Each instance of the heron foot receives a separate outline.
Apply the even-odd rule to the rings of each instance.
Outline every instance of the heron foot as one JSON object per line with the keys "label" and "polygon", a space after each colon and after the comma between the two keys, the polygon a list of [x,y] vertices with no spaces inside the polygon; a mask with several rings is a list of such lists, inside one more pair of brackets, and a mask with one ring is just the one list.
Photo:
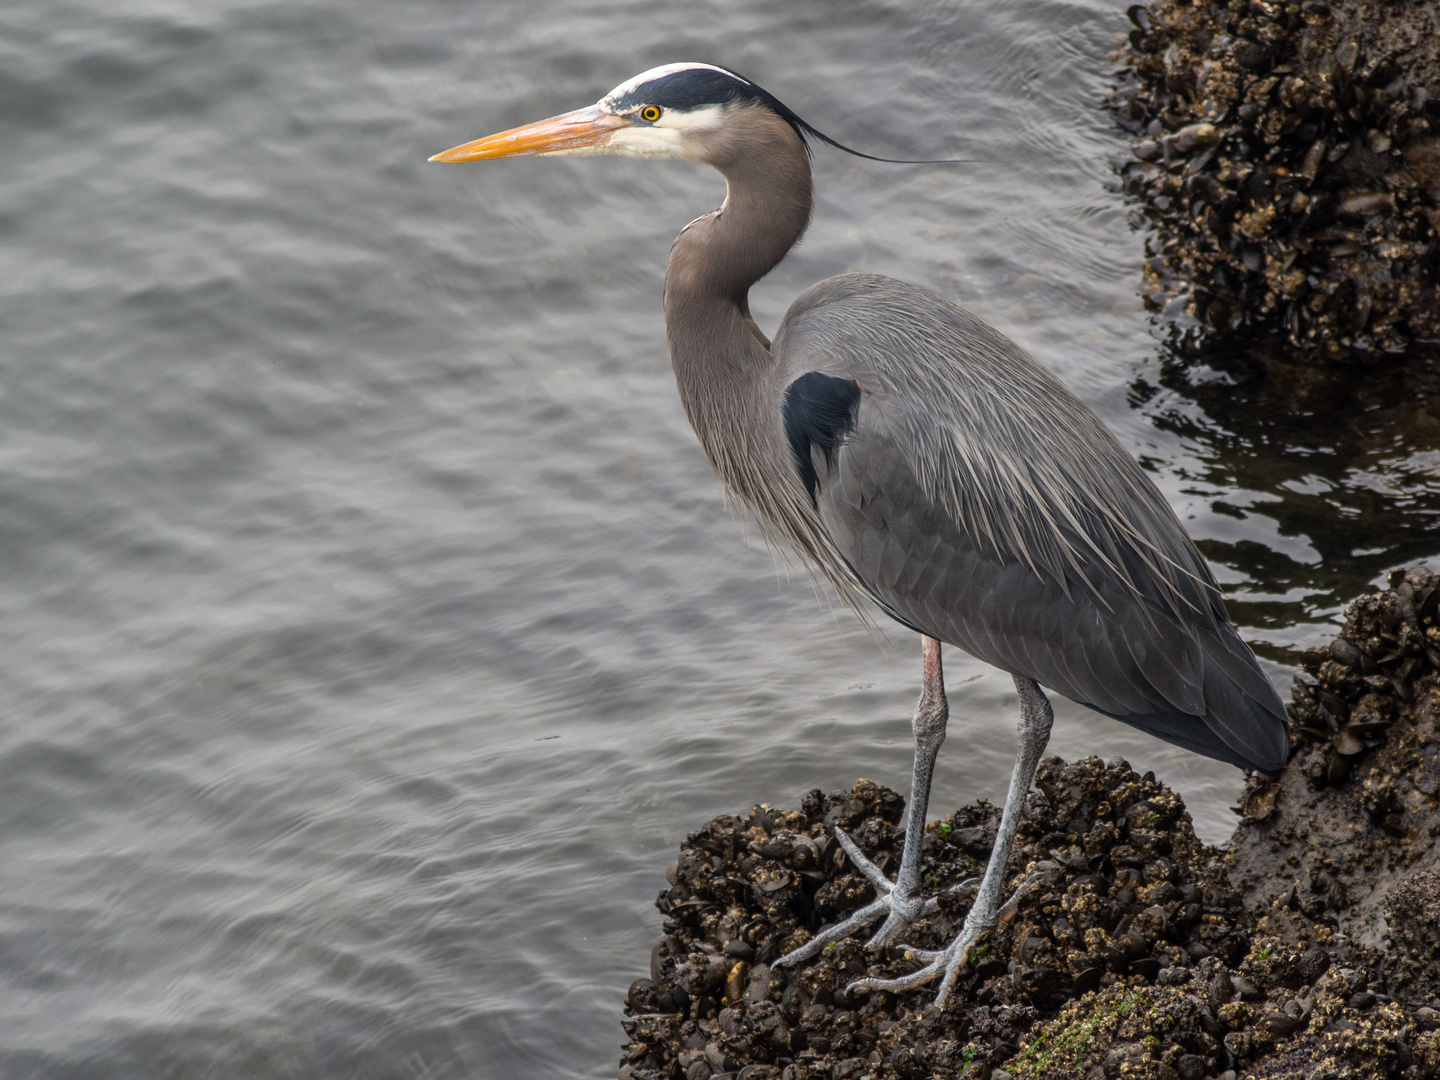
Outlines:
{"label": "heron foot", "polygon": [[[852,983],[848,989],[902,992],[941,978],[936,1004],[944,1005],[978,938],[1013,919],[1024,896],[1058,870],[1058,865],[1032,873],[1003,906],[998,901],[1007,883],[1009,861],[1025,795],[1030,789],[1053,722],[1053,713],[1041,687],[1033,680],[1016,674],[1015,683],[1020,699],[1019,750],[988,865],[960,932],[947,948],[937,951],[907,948],[907,956],[923,962],[921,969],[895,978],[864,978]],[[897,881],[893,886],[838,828],[835,834],[856,867],[873,883],[881,895],[868,906],[776,963],[794,963],[811,957],[828,943],[877,918],[880,912],[889,909],[890,917],[871,941],[873,946],[890,941],[915,917],[913,910],[926,914],[938,907],[938,901],[913,899],[920,879],[924,813],[936,750],[942,738],[946,710],[939,675],[939,643],[925,637],[926,689],[916,715],[917,750],[912,780],[912,813]],[[972,881],[955,887],[955,892],[973,885]]]}
{"label": "heron foot", "polygon": [[1031,874],[1002,907],[993,914],[972,908],[959,934],[946,949],[935,951],[906,947],[906,957],[927,962],[921,968],[909,974],[890,979],[866,978],[851,983],[847,989],[853,991],[885,990],[898,993],[923,985],[937,978],[943,978],[935,1001],[938,1006],[946,1002],[961,971],[966,964],[973,946],[987,933],[1004,928],[1018,912],[1020,901],[1039,884],[1049,880],[1049,873],[1042,871]]}
{"label": "heron foot", "polygon": [[936,1000],[936,1005],[943,1005],[947,999],[960,970],[965,966],[973,945],[991,928],[984,925],[971,925],[969,919],[952,943],[943,950],[935,951],[916,949],[906,949],[906,957],[929,962],[910,974],[890,979],[866,978],[851,983],[847,989],[852,992],[860,991],[883,990],[897,993],[907,991],[944,976]]}
{"label": "heron foot", "polygon": [[[936,755],[944,739],[948,713],[943,683],[940,640],[922,635],[923,689],[912,723],[916,746],[912,770],[909,816],[896,880],[892,883],[841,828],[835,827],[834,836],[856,869],[875,887],[876,899],[841,922],[824,930],[808,943],[774,962],[776,966],[792,965],[811,958],[829,944],[875,921],[883,913],[888,913],[884,923],[867,944],[872,950],[896,940],[912,922],[936,911],[939,905],[938,898],[920,896],[920,888],[925,832],[925,819]],[[949,891],[962,891],[975,883],[964,882]]]}
{"label": "heron foot", "polygon": [[[774,966],[792,965],[810,959],[832,942],[843,939],[863,927],[871,925],[883,914],[888,914],[885,922],[867,944],[867,948],[878,949],[898,938],[911,923],[938,910],[939,897],[919,897],[905,887],[903,874],[899,883],[892,883],[841,828],[835,827],[834,836],[857,871],[869,881],[876,890],[877,898],[838,923],[825,929],[801,947],[774,961]],[[977,887],[980,879],[974,878],[951,887],[948,892],[962,892]]]}

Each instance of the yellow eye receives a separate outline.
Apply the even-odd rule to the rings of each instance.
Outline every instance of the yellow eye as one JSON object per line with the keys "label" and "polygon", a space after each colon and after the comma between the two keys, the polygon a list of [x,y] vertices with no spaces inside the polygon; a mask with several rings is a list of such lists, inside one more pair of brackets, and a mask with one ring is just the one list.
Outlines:
{"label": "yellow eye", "polygon": [[641,118],[647,122],[654,123],[661,117],[662,111],[659,107],[652,105],[648,105],[641,110],[640,114]]}

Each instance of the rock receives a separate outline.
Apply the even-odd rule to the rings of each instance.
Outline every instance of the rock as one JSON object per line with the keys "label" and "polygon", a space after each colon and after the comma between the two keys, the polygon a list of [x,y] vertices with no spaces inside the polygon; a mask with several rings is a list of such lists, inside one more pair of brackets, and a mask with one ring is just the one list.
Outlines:
{"label": "rock", "polygon": [[627,1008],[634,1013],[654,1011],[655,1002],[652,981],[648,979],[639,979],[632,983],[627,993]]}
{"label": "rock", "polygon": [[1187,154],[1199,149],[1207,149],[1217,144],[1221,136],[1220,130],[1215,125],[1207,123],[1198,123],[1182,127],[1172,135],[1168,141],[1171,149],[1178,153]]}
{"label": "rock", "polygon": [[742,940],[734,940],[726,943],[723,950],[725,955],[744,961],[753,961],[755,957],[754,947]]}
{"label": "rock", "polygon": [[725,1000],[733,1004],[743,999],[748,986],[750,966],[742,960],[733,964],[725,983]]}
{"label": "rock", "polygon": [[1396,206],[1393,195],[1383,192],[1352,192],[1343,196],[1337,203],[1337,211],[1342,214],[1350,214],[1358,216],[1387,216],[1395,212]]}
{"label": "rock", "polygon": [[1262,1017],[1259,1025],[1275,1040],[1280,1040],[1288,1037],[1305,1026],[1305,1022],[1298,1016],[1291,1016],[1281,1012],[1267,1011]]}
{"label": "rock", "polygon": [[1153,229],[1144,270],[1147,305],[1160,312],[1179,302],[1196,321],[1193,333],[1249,341],[1260,335],[1283,339],[1302,350],[1306,362],[1379,357],[1404,350],[1412,340],[1440,338],[1440,268],[1435,259],[1440,201],[1440,16],[1434,4],[1347,0],[1326,4],[1225,3],[1218,0],[1156,0],[1144,6],[1145,29],[1132,31],[1126,55],[1130,72],[1112,98],[1118,120],[1135,135],[1135,161],[1121,168],[1125,184]]}
{"label": "rock", "polygon": [[[1256,782],[1243,803],[1253,807],[1262,788],[1276,790],[1267,814],[1246,814],[1225,853],[1199,843],[1177,795],[1119,761],[1042,762],[1007,872],[1013,883],[1039,875],[1009,924],[980,943],[947,1009],[934,1008],[932,986],[900,994],[851,995],[848,984],[865,975],[891,976],[914,969],[901,948],[869,953],[862,938],[841,941],[792,971],[769,962],[859,902],[849,861],[836,857],[826,821],[844,819],[868,856],[893,868],[902,842],[898,796],[868,781],[827,796],[806,795],[803,812],[755,808],[748,816],[722,815],[685,839],[672,882],[656,901],[669,922],[652,955],[652,980],[638,979],[627,996],[622,1076],[637,1080],[761,1077],[773,1080],[915,1080],[936,1074],[983,1080],[1185,1080],[1245,1076],[1307,1080],[1423,1080],[1440,1075],[1440,858],[1434,841],[1440,834],[1440,680],[1426,650],[1440,644],[1440,581],[1422,569],[1391,575],[1391,589],[1361,597],[1348,609],[1341,639],[1307,654],[1293,709],[1298,751],[1279,781]],[[926,828],[924,880],[936,892],[977,873],[993,839],[999,808],[973,803]],[[964,919],[973,893],[945,894],[939,910],[911,927],[906,939],[929,949],[948,943]],[[815,869],[779,901],[752,887],[787,853],[815,848]],[[1366,733],[1344,776],[1318,784],[1314,756],[1333,754],[1337,730]],[[677,883],[688,889],[682,925],[669,896]]]}
{"label": "rock", "polygon": [[[1392,572],[1392,588],[1357,598],[1346,610],[1344,631],[1336,641],[1310,655],[1292,693],[1292,727],[1299,748],[1278,785],[1283,792],[1273,816],[1262,822],[1243,821],[1232,841],[1234,878],[1252,908],[1265,908],[1269,937],[1289,948],[1304,940],[1307,948],[1294,953],[1308,970],[1293,972],[1293,980],[1312,983],[1335,957],[1347,964],[1371,967],[1388,987],[1406,987],[1402,1000],[1418,1007],[1440,1000],[1440,964],[1425,961],[1431,948],[1440,948],[1440,851],[1436,848],[1437,795],[1440,791],[1440,682],[1426,650],[1439,634],[1440,580],[1424,569]],[[1335,747],[1322,710],[1346,725],[1339,738],[1352,737]],[[1333,941],[1336,934],[1379,951],[1360,954]],[[1294,890],[1289,907],[1276,911],[1270,899]],[[1344,772],[1330,771],[1335,760],[1349,762]],[[1331,757],[1338,748],[1351,756]]]}
{"label": "rock", "polygon": [[[654,994],[669,1001],[691,987],[673,1042],[639,1039],[632,1025],[645,1017],[631,1006],[632,1046],[626,1061],[664,1075],[686,1051],[688,1025],[722,1047],[729,1060],[704,1059],[714,1075],[803,1055],[808,1067],[861,1068],[857,1075],[891,1079],[869,1056],[974,1078],[1015,1056],[1035,1019],[1116,981],[1166,976],[1177,990],[1195,978],[1190,965],[1215,953],[1238,961],[1247,951],[1246,920],[1215,854],[1196,839],[1180,799],[1149,776],[1092,758],[1071,766],[1050,758],[1041,764],[1031,815],[1020,827],[1011,873],[1037,880],[1004,933],[976,950],[962,1005],[942,1012],[931,1008],[933,987],[902,995],[850,996],[845,987],[863,974],[892,975],[914,967],[898,949],[878,956],[865,950],[863,937],[839,943],[797,970],[769,969],[762,963],[864,900],[847,860],[829,859],[827,821],[849,820],[851,833],[873,859],[897,862],[902,834],[895,795],[867,782],[807,804],[804,820],[788,810],[718,818],[687,839],[676,865],[690,892],[693,915],[654,950]],[[931,825],[926,834],[926,880],[935,891],[979,873],[993,841],[1000,808],[974,803]],[[798,835],[824,855],[796,894],[780,902],[767,902],[752,886],[774,863],[764,855],[774,842],[775,815],[787,817],[786,851],[796,851]],[[947,893],[940,912],[912,926],[906,940],[931,948],[947,943],[958,930],[974,892]],[[1129,925],[1114,948],[1107,933],[1119,912]],[[1138,909],[1131,917],[1116,906],[1127,894]]]}

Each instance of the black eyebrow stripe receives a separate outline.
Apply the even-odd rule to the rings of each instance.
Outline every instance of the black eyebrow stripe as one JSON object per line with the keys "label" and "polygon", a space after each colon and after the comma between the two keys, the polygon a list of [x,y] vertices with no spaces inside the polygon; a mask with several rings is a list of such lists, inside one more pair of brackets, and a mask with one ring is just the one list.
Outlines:
{"label": "black eyebrow stripe", "polygon": [[642,84],[611,103],[611,107],[623,111],[649,104],[680,111],[688,111],[709,105],[722,105],[738,102],[752,102],[764,105],[788,122],[811,150],[807,135],[853,156],[884,163],[922,164],[976,163],[976,159],[896,159],[868,154],[854,149],[825,134],[805,120],[764,88],[727,69],[713,67],[681,69]]}

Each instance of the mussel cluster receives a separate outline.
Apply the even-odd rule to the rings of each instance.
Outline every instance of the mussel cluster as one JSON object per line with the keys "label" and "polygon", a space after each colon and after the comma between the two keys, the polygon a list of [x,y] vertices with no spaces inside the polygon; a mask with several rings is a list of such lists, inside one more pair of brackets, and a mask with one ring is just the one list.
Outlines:
{"label": "mussel cluster", "polygon": [[[1440,579],[1423,568],[1391,571],[1388,590],[1358,598],[1347,608],[1343,633],[1327,646],[1303,653],[1302,661],[1309,678],[1297,678],[1292,687],[1292,738],[1301,748],[1301,768],[1315,787],[1339,786],[1363,754],[1383,744],[1392,725],[1416,700],[1421,680],[1433,680],[1440,667]],[[1371,822],[1399,836],[1405,832],[1400,807],[1376,804]]]}
{"label": "mussel cluster", "polygon": [[1440,1014],[1425,1006],[1411,1012],[1375,989],[1361,968],[1331,964],[1327,952],[1314,944],[1299,950],[1278,938],[1257,937],[1239,970],[1229,970],[1213,958],[1200,962],[1182,983],[1167,986],[1113,987],[1070,1004],[1054,1019],[1037,1025],[1023,1040],[1023,1050],[1005,1066],[1006,1073],[1021,1080],[1201,1080],[1207,1077],[1265,1077],[1274,1080],[1426,1080],[1440,1074]]}
{"label": "mussel cluster", "polygon": [[1123,181],[1152,227],[1144,270],[1148,306],[1189,313],[1206,333],[1282,334],[1311,355],[1352,359],[1403,351],[1413,338],[1440,338],[1440,10],[1433,4],[1386,0],[1155,0],[1129,8],[1128,68],[1112,99],[1118,116],[1134,134],[1133,160],[1122,166]]}
{"label": "mussel cluster", "polygon": [[[868,780],[829,795],[812,790],[797,811],[758,806],[743,816],[722,815],[686,839],[656,903],[665,920],[648,977],[631,985],[620,1080],[849,1080],[1235,1080],[1237,1074],[1291,1080],[1427,1080],[1440,1075],[1440,680],[1440,576],[1419,568],[1391,573],[1388,590],[1356,599],[1335,642],[1306,653],[1291,712],[1297,752],[1279,781],[1253,777],[1244,800],[1244,820],[1224,852],[1200,844],[1178,795],[1120,761],[1043,762],[1025,808],[1007,876],[1020,898],[1013,917],[980,941],[948,1005],[936,1008],[931,985],[901,994],[850,992],[856,978],[905,974],[917,966],[904,946],[869,952],[862,936],[834,944],[791,970],[772,962],[874,897],[872,887],[852,867],[833,834],[841,827],[888,873],[896,871],[903,838],[901,796]],[[939,948],[957,932],[993,844],[1000,811],[982,800],[926,826],[923,879],[941,907],[905,935],[913,946]]]}
{"label": "mussel cluster", "polygon": [[[868,780],[829,796],[811,791],[799,811],[757,806],[746,817],[720,816],[687,839],[656,903],[666,922],[652,956],[650,977],[632,985],[626,1002],[628,1045],[620,1066],[624,1080],[704,1080],[716,1076],[761,1080],[922,1078],[942,1073],[979,1080],[1019,1052],[1022,1038],[1033,1024],[1089,990],[1187,985],[1202,963],[1210,975],[1239,962],[1249,948],[1248,921],[1217,852],[1198,842],[1180,798],[1149,775],[1139,776],[1123,762],[1091,758],[1071,766],[1052,758],[1041,765],[1011,861],[1011,888],[1024,886],[1016,916],[974,950],[967,973],[946,1009],[935,1008],[933,985],[902,994],[850,992],[847,986],[864,975],[891,977],[917,968],[903,947],[866,951],[863,935],[831,946],[795,969],[771,967],[772,961],[874,897],[872,887],[852,867],[832,834],[840,825],[875,862],[892,874],[900,861],[902,799]],[[998,822],[998,808],[980,801],[927,826],[923,880],[942,901],[939,912],[911,927],[906,941],[919,947],[940,947],[958,931],[973,892],[959,885],[984,871]],[[1196,1057],[1212,1075],[1222,1059],[1221,1042],[1163,1046],[1161,1055]]]}

